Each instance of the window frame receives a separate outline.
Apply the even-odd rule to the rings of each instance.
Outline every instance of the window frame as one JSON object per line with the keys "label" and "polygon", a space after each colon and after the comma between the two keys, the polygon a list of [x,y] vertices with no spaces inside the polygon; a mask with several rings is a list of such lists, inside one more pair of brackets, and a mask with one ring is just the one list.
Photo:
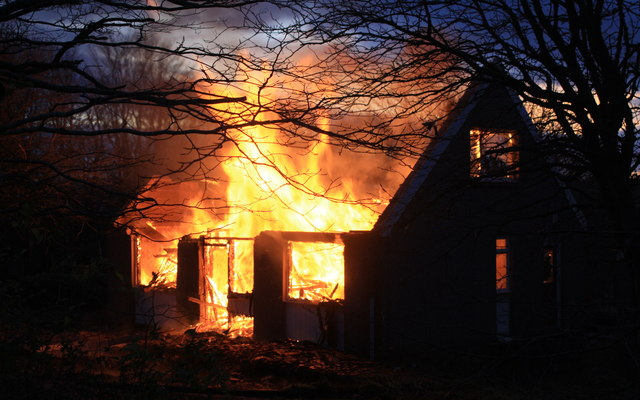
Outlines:
{"label": "window frame", "polygon": [[[334,241],[287,240],[285,262],[283,270],[283,298],[286,302],[308,304],[319,304],[325,302],[343,302],[345,294],[345,286],[346,272],[344,256],[344,250],[345,246],[341,239],[338,239]],[[306,244],[311,243],[322,244],[332,246],[341,247],[342,251],[341,255],[342,259],[341,272],[341,279],[335,285],[342,285],[341,290],[342,296],[333,297],[322,300],[313,299],[308,299],[301,297],[297,297],[291,296],[291,282],[293,269],[296,267],[294,263],[293,254],[293,246],[297,243],[302,243]]]}
{"label": "window frame", "polygon": [[[475,127],[469,130],[470,144],[470,167],[469,171],[470,177],[478,179],[487,182],[514,182],[518,180],[518,170],[519,154],[517,150],[508,150],[517,147],[517,131],[512,129],[488,129]],[[490,140],[482,139],[491,136],[499,136],[508,136],[505,142],[501,140],[498,144],[493,144]],[[502,162],[504,166],[486,167],[488,160],[495,162]]]}

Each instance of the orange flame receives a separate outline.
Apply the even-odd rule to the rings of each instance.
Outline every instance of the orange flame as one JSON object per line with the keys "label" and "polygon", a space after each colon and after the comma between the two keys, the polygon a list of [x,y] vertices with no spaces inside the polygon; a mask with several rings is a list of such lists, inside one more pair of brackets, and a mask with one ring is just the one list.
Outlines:
{"label": "orange flame", "polygon": [[291,262],[288,273],[288,287],[287,294],[289,298],[306,300],[318,302],[344,299],[344,245],[340,243],[310,242],[290,242]]}
{"label": "orange flame", "polygon": [[[253,73],[231,95],[246,96],[246,102],[225,105],[215,110],[231,116],[238,122],[250,122],[248,127],[227,133],[229,140],[219,153],[222,168],[228,180],[224,197],[226,201],[224,211],[207,209],[199,199],[212,197],[196,191],[181,202],[191,207],[179,223],[158,224],[154,228],[161,236],[174,240],[185,235],[202,234],[212,238],[205,250],[205,278],[201,292],[201,313],[204,326],[219,325],[230,329],[236,323],[243,326],[241,332],[250,331],[246,319],[228,315],[228,293],[250,293],[253,287],[253,242],[249,240],[265,230],[329,232],[371,229],[388,198],[388,193],[376,204],[362,204],[356,196],[359,182],[347,176],[353,174],[354,161],[343,163],[350,166],[340,178],[328,176],[326,168],[341,157],[325,135],[318,135],[313,143],[294,140],[284,132],[271,126],[261,126],[260,122],[269,120],[273,116],[262,107],[279,94],[265,89],[266,74]],[[306,243],[292,242],[288,298],[318,302],[342,299],[344,295],[344,267],[342,243]],[[164,248],[141,241],[139,267],[146,271],[141,271],[139,283],[145,285],[153,282],[153,277],[164,273],[158,263],[168,263],[172,255],[163,253]],[[329,130],[329,120],[320,116],[316,122],[319,127]],[[166,281],[175,281],[175,272],[171,271],[162,278]],[[184,190],[172,190],[183,196],[189,194]],[[221,93],[217,88],[211,88],[212,93]],[[219,190],[221,185],[213,185],[213,190]],[[175,241],[163,245],[177,246]],[[181,203],[174,199],[169,204]],[[151,255],[156,262],[148,261]]]}

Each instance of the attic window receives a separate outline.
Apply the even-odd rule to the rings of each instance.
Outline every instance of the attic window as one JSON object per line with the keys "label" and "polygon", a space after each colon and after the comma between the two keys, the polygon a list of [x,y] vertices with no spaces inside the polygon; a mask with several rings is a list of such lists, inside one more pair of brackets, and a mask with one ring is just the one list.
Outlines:
{"label": "attic window", "polygon": [[496,130],[472,129],[470,133],[470,152],[471,166],[470,171],[471,177],[494,181],[512,181],[516,179],[518,155],[516,151],[511,150],[516,144],[516,132],[512,130]]}

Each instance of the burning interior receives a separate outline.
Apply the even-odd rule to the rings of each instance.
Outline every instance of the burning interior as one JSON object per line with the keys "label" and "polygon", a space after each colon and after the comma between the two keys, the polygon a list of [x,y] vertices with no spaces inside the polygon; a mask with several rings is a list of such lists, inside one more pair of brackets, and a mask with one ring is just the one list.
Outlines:
{"label": "burning interior", "polygon": [[[252,336],[255,317],[261,337],[283,337],[321,342],[340,348],[341,305],[345,295],[344,246],[340,233],[273,231],[263,231],[256,237],[225,236],[223,231],[211,232],[207,235],[186,235],[178,239],[172,239],[158,231],[162,226],[154,227],[145,220],[144,229],[132,234],[134,283],[137,287],[137,323],[154,324],[163,329],[182,328],[195,325],[202,330],[218,329],[233,335]],[[278,326],[276,334],[264,324]]]}
{"label": "burning interior", "polygon": [[[370,230],[404,175],[398,172],[399,162],[380,154],[352,153],[331,143],[331,139],[322,135],[296,142],[285,132],[251,123],[247,129],[230,132],[224,142],[208,146],[216,148],[215,156],[199,162],[196,169],[208,172],[191,174],[187,179],[173,181],[162,173],[150,180],[140,202],[132,208],[140,211],[119,221],[130,229],[133,245],[132,277],[138,292],[137,322],[157,324],[164,328],[197,325],[198,329],[220,329],[237,335],[252,335],[253,318],[259,334],[262,315],[260,310],[265,301],[262,285],[277,276],[278,289],[269,287],[267,299],[275,298],[293,311],[282,318],[306,318],[315,325],[304,332],[289,332],[280,336],[314,340],[327,329],[318,326],[318,309],[338,308],[345,295],[343,246],[339,234],[355,230]],[[257,256],[264,253],[263,232],[281,232],[287,239],[273,243],[282,253],[275,264]],[[250,103],[259,104],[256,92],[261,85],[257,81],[240,89]],[[239,118],[256,120],[255,109],[229,109]],[[326,127],[327,119],[320,118],[316,124]],[[258,112],[257,120],[269,117]],[[313,310],[312,314],[304,315],[306,309]],[[215,166],[205,165],[211,159]]]}
{"label": "burning interior", "polygon": [[[377,217],[377,210],[385,205],[384,200],[372,205],[350,200],[352,187],[340,195],[345,200],[337,201],[329,197],[319,197],[302,192],[286,182],[270,168],[233,157],[227,167],[228,177],[224,185],[217,182],[172,182],[165,178],[153,181],[145,196],[163,204],[128,222],[132,241],[132,275],[137,294],[136,321],[141,324],[153,324],[163,329],[171,329],[195,326],[199,329],[218,329],[234,335],[252,335],[254,320],[260,326],[260,319],[280,320],[285,329],[278,336],[329,343],[329,331],[336,331],[340,318],[339,308],[345,294],[343,243],[340,235],[351,230],[366,230],[371,228]],[[272,244],[281,254],[274,260],[256,259],[255,254],[264,252],[264,240],[258,240],[266,232],[278,232],[285,238]],[[273,308],[261,309],[262,304],[269,304],[261,294],[262,284],[272,279],[271,274],[278,277],[278,286],[268,290],[268,298],[274,298],[286,308],[281,315],[274,319]],[[331,339],[332,345],[339,346],[335,339]]]}
{"label": "burning interior", "polygon": [[[252,335],[253,319],[259,320],[262,314],[271,318],[269,309],[260,315],[260,285],[272,278],[264,274],[279,276],[278,290],[268,292],[281,303],[286,304],[292,314],[283,316],[300,320],[300,332],[292,331],[294,324],[288,322],[289,332],[282,333],[282,337],[326,342],[327,333],[318,310],[338,309],[344,297],[344,247],[340,234],[353,229],[370,229],[378,215],[373,206],[349,200],[350,193],[343,194],[344,201],[304,194],[282,181],[275,186],[277,175],[266,183],[266,171],[258,171],[259,166],[248,162],[232,174],[225,185],[205,184],[201,182],[181,182],[155,181],[147,196],[166,206],[160,206],[128,223],[132,242],[132,275],[137,294],[136,321],[141,324],[153,324],[163,329],[183,328],[196,325],[198,329],[218,329],[234,335]],[[254,254],[263,252],[263,241],[258,240],[265,232],[279,232],[287,238],[273,244],[281,253],[274,268],[271,261],[257,260]],[[202,188],[225,189],[224,196],[205,194]],[[224,206],[219,206],[220,198],[224,198]],[[381,200],[376,206],[385,206]],[[247,186],[241,191],[238,186]]]}

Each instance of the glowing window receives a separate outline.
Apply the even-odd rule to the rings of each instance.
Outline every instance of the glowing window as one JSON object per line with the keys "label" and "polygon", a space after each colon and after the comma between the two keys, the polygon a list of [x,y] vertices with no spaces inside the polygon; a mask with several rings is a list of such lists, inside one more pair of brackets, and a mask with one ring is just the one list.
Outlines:
{"label": "glowing window", "polygon": [[496,277],[496,291],[506,291],[510,290],[510,276],[509,255],[508,238],[497,238],[496,241],[495,273]]}
{"label": "glowing window", "polygon": [[135,254],[134,271],[134,285],[155,287],[176,288],[177,272],[177,240],[171,241],[155,241],[145,237],[134,235],[134,250]]}
{"label": "glowing window", "polygon": [[556,279],[557,262],[556,257],[556,252],[555,248],[548,248],[544,250],[543,259],[543,265],[544,271],[543,284],[550,284],[555,283]]}
{"label": "glowing window", "polygon": [[230,240],[229,257],[229,291],[235,293],[251,293],[253,290],[253,268],[254,264],[253,253],[253,240]]}
{"label": "glowing window", "polygon": [[292,299],[310,301],[316,303],[320,302],[344,299],[344,244],[328,242],[292,242],[289,245],[290,259],[288,268],[287,287],[287,298]]}
{"label": "glowing window", "polygon": [[470,133],[470,152],[471,166],[470,173],[472,177],[487,179],[494,181],[514,180],[516,177],[518,157],[518,153],[512,149],[516,144],[516,136],[515,131],[507,130],[487,130],[473,129]]}

